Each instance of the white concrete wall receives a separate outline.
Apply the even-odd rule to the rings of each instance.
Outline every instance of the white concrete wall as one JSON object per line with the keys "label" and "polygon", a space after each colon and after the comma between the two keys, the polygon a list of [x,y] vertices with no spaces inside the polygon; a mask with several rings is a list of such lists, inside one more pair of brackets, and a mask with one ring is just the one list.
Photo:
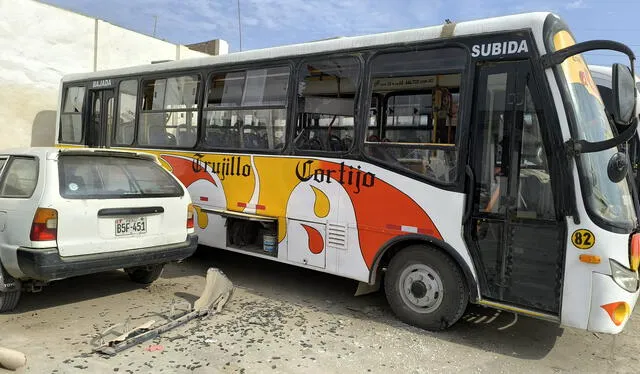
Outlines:
{"label": "white concrete wall", "polygon": [[55,138],[55,113],[58,99],[59,81],[63,74],[84,72],[144,64],[160,60],[173,60],[205,56],[201,53],[113,25],[106,22],[31,0],[0,0],[0,149],[33,145],[52,145]]}

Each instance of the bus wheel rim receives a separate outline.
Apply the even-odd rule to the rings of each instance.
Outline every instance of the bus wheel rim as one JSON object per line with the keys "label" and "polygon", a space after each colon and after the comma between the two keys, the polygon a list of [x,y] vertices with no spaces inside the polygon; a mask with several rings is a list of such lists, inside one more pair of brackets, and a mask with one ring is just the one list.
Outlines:
{"label": "bus wheel rim", "polygon": [[424,314],[432,312],[438,308],[442,302],[444,294],[442,281],[438,273],[428,266],[424,264],[412,264],[402,271],[399,282],[400,294],[405,305],[415,312]]}

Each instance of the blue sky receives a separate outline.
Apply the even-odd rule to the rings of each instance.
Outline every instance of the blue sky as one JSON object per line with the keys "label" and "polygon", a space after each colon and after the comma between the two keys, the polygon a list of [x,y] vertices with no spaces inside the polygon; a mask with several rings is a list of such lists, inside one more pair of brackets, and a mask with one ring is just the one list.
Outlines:
{"label": "blue sky", "polygon": [[[302,42],[338,36],[350,36],[440,24],[447,18],[457,21],[531,11],[554,11],[566,20],[578,41],[593,39],[613,39],[629,45],[640,57],[640,0],[393,0],[240,0],[243,50],[255,49]],[[218,38],[229,41],[231,53],[239,50],[238,13],[238,0],[45,0],[45,2],[107,21],[132,30],[151,35],[154,31],[154,16],[157,16],[156,37],[175,43],[188,44]],[[615,58],[603,51],[588,56],[588,63],[609,64]]]}

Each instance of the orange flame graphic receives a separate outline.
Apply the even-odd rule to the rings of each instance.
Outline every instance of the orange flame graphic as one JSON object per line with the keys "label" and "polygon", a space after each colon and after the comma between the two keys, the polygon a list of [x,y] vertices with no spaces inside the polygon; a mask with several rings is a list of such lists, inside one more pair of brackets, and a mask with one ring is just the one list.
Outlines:
{"label": "orange flame graphic", "polygon": [[301,224],[307,233],[308,237],[308,246],[311,253],[315,254],[319,254],[323,251],[324,247],[324,242],[321,233],[316,229],[307,225]]}

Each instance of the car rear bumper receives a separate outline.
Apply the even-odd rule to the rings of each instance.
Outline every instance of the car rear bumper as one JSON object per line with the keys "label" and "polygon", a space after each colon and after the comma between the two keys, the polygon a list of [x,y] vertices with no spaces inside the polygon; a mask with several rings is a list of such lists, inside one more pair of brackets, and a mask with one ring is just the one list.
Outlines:
{"label": "car rear bumper", "polygon": [[26,278],[47,281],[124,268],[164,263],[184,259],[192,255],[197,248],[198,239],[196,234],[188,234],[187,239],[182,243],[150,247],[131,250],[67,257],[61,257],[57,248],[36,249],[20,247],[17,251],[17,257],[19,268]]}

